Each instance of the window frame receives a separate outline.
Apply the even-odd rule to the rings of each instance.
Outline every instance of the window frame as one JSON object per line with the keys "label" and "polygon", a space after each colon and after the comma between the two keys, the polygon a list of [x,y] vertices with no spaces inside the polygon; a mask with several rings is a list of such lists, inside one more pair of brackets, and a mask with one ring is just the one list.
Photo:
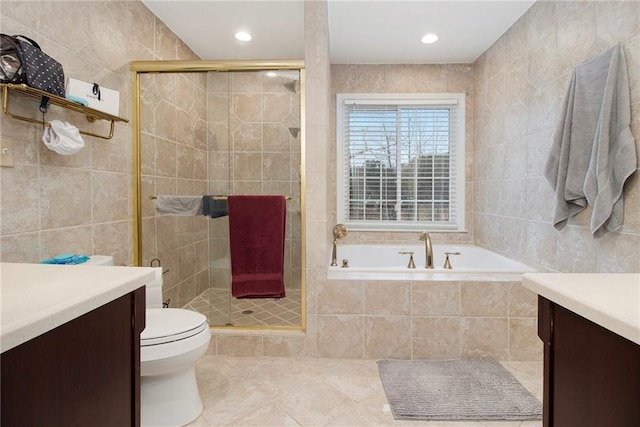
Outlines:
{"label": "window frame", "polygon": [[[337,155],[336,159],[337,217],[338,223],[344,223],[350,230],[367,231],[418,231],[441,232],[465,232],[465,197],[466,183],[465,144],[465,93],[422,93],[408,94],[386,93],[339,93],[336,97],[336,137]],[[349,183],[349,172],[345,155],[345,149],[348,142],[344,140],[346,106],[348,101],[352,103],[388,105],[392,106],[413,105],[456,105],[457,120],[455,124],[456,128],[453,137],[455,138],[454,149],[451,154],[455,157],[455,170],[450,171],[450,182],[454,183],[455,189],[453,195],[456,201],[455,208],[455,220],[447,224],[421,220],[398,220],[394,221],[352,220],[346,218],[347,208],[346,194]]]}

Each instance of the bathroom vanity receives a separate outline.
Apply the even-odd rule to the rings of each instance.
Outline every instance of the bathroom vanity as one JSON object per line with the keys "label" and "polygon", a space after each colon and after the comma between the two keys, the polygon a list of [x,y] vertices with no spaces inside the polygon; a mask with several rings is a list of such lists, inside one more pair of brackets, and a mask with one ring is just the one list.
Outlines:
{"label": "bathroom vanity", "polygon": [[155,278],[152,268],[45,265],[0,263],[1,307],[1,425],[30,427],[53,426],[140,426],[140,335],[145,323],[145,298],[144,285]]}
{"label": "bathroom vanity", "polygon": [[544,362],[543,423],[545,427],[565,427],[640,426],[640,291],[640,274],[543,274],[534,273],[523,275],[523,286],[538,293],[538,334],[544,344]]}

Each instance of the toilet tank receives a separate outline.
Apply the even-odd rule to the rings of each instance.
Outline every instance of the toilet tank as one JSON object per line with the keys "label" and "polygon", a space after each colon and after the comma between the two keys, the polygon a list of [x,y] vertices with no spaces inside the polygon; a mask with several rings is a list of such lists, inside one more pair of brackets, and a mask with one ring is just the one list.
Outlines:
{"label": "toilet tank", "polygon": [[86,262],[76,265],[83,266],[114,266],[114,261],[113,256],[97,255],[92,255]]}
{"label": "toilet tank", "polygon": [[[162,287],[163,283],[162,278],[162,268],[155,268],[156,272],[155,278],[153,281],[146,284],[146,290],[145,294],[146,298],[146,308],[162,308],[163,304],[162,297]],[[114,260],[112,256],[100,255],[92,255],[87,262],[76,265],[81,266],[114,266]]]}

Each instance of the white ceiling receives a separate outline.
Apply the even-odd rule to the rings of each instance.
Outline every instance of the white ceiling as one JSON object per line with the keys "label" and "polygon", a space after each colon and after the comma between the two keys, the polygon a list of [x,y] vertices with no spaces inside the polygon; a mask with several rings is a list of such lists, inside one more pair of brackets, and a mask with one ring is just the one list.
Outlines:
{"label": "white ceiling", "polygon": [[[470,0],[328,0],[331,63],[340,64],[373,63],[377,64],[472,63],[505,32],[536,0],[504,0],[500,1]],[[304,0],[143,0],[147,7],[183,40],[191,49],[203,59],[299,59],[304,57]],[[240,30],[249,31],[254,38],[249,42],[238,42],[233,35]],[[423,35],[430,32],[438,34],[439,40],[430,46],[419,41]]]}

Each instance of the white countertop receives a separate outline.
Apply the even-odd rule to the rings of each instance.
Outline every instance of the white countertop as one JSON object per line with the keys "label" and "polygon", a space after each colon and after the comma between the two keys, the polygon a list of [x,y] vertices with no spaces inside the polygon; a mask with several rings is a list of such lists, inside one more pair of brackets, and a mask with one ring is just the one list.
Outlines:
{"label": "white countertop", "polygon": [[0,332],[1,336],[0,349],[4,352],[120,297],[154,280],[154,269],[146,267],[85,266],[0,263]]}
{"label": "white countertop", "polygon": [[549,300],[611,331],[640,345],[640,274],[572,274],[528,273],[523,276],[523,286],[535,292]]}

